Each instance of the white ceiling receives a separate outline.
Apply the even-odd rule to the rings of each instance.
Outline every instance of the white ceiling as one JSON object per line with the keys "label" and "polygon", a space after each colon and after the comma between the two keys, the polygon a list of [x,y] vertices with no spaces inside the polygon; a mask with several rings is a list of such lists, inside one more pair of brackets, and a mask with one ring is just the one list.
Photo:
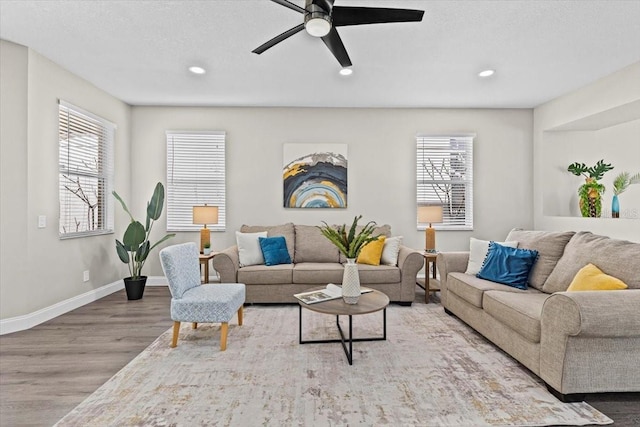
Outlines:
{"label": "white ceiling", "polygon": [[[421,23],[381,24],[338,28],[352,61],[354,73],[348,77],[339,76],[339,64],[320,40],[301,32],[258,56],[250,51],[283,31],[302,23],[302,15],[267,0],[190,0],[174,1],[152,0],[48,0],[0,0],[0,37],[27,46],[127,103],[141,105],[396,107],[446,107],[531,108],[640,60],[640,0],[619,1],[507,0],[492,1],[372,0],[336,0],[336,5],[412,8],[426,11]],[[195,63],[209,70],[203,77],[190,74],[186,68]],[[481,80],[476,74],[487,67],[497,69],[495,77]],[[303,7],[304,0],[290,0]]]}

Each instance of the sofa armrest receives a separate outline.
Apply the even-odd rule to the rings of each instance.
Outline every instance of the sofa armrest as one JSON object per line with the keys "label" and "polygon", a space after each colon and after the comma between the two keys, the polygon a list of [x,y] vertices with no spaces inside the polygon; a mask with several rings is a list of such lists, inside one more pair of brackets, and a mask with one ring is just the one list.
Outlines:
{"label": "sofa armrest", "polygon": [[413,301],[415,297],[415,291],[417,274],[422,268],[424,264],[424,258],[421,252],[411,248],[401,245],[398,257],[398,265],[401,275],[401,301]]}
{"label": "sofa armrest", "polygon": [[213,257],[212,262],[214,269],[218,272],[221,283],[237,283],[237,275],[239,268],[239,254],[237,246],[232,246],[218,253]]}
{"label": "sofa armrest", "polygon": [[440,277],[441,290],[446,289],[446,282],[448,274],[454,272],[460,272],[464,273],[466,271],[469,258],[469,252],[459,251],[461,252],[439,252],[436,260],[436,264]]}
{"label": "sofa armrest", "polygon": [[[627,290],[603,291],[560,292],[551,295],[545,302],[541,314],[541,332],[540,375],[543,380],[561,393],[582,393],[586,387],[585,382],[598,383],[598,374],[610,379],[617,376],[612,372],[617,369],[617,375],[628,376],[625,372],[636,369],[636,358],[629,355],[640,353],[640,288]],[[636,375],[636,381],[640,381],[640,375]]]}

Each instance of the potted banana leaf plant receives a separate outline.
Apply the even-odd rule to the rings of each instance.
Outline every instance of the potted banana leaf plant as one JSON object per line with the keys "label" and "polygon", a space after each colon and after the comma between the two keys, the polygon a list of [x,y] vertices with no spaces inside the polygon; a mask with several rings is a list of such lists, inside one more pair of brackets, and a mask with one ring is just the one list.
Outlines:
{"label": "potted banana leaf plant", "polygon": [[588,167],[583,163],[579,163],[575,162],[568,166],[567,170],[577,176],[581,176],[585,177],[585,183],[579,187],[578,191],[579,199],[579,205],[581,213],[583,217],[601,217],[601,198],[605,191],[605,186],[598,182],[606,172],[615,168],[609,164],[605,164],[602,158],[594,166]]}
{"label": "potted banana leaf plant", "polygon": [[136,300],[142,298],[146,283],[147,277],[141,274],[144,265],[151,250],[164,241],[175,236],[175,234],[167,234],[155,244],[151,245],[149,238],[154,222],[160,218],[162,212],[164,201],[164,187],[162,183],[158,182],[151,198],[147,203],[146,216],[145,225],[135,219],[122,199],[114,190],[112,194],[118,200],[126,213],[130,216],[131,221],[127,228],[121,241],[116,239],[116,250],[119,257],[122,262],[128,265],[130,277],[123,278],[128,300]]}

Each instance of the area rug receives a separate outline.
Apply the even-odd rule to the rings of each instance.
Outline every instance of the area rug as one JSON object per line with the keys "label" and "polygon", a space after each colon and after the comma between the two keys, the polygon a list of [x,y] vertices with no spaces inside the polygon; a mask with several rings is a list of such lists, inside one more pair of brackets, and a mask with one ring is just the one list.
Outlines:
{"label": "area rug", "polygon": [[[165,332],[136,358],[56,424],[60,426],[183,426],[206,425],[235,426],[352,426],[356,425],[431,426],[524,426],[610,424],[612,420],[586,403],[562,403],[552,396],[537,377],[454,317],[445,314],[438,304],[415,304],[411,307],[390,306],[387,311],[387,341],[354,342],[353,365],[349,365],[340,343],[298,345],[298,306],[247,306],[244,325],[230,324],[227,351],[219,351],[219,325],[200,325],[196,331],[183,323],[177,348],[169,348],[171,330]],[[337,338],[335,317],[303,310],[303,339]],[[382,334],[382,312],[354,317],[354,336],[373,336]]]}

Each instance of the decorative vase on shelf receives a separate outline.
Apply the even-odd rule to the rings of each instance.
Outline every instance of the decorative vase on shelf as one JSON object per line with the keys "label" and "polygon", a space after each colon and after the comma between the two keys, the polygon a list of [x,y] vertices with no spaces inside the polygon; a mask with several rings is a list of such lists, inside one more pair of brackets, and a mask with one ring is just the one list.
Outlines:
{"label": "decorative vase on shelf", "polygon": [[618,197],[617,195],[614,195],[612,199],[612,209],[611,207],[612,213],[612,218],[619,218],[620,212],[620,207]]}
{"label": "decorative vase on shelf", "polygon": [[343,301],[347,304],[357,304],[359,298],[361,293],[358,269],[355,258],[348,258],[344,268],[342,284],[342,291]]}

